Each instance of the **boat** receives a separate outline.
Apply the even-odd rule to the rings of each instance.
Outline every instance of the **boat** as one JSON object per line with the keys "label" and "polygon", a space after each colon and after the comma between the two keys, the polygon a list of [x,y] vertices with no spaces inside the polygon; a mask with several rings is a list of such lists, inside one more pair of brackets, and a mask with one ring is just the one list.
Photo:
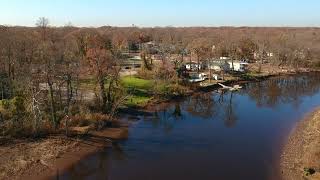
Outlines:
{"label": "boat", "polygon": [[188,82],[195,83],[205,81],[205,78],[192,78],[187,80],[190,81]]}
{"label": "boat", "polygon": [[243,86],[237,85],[232,86],[234,87],[227,86],[221,83],[217,83],[223,88],[221,89],[226,89],[232,91],[237,91],[243,88],[241,87]]}
{"label": "boat", "polygon": [[208,79],[208,78],[207,74],[203,73],[199,73],[201,74],[194,74],[190,77],[191,78],[187,80],[192,83],[196,83],[204,81],[207,79]]}

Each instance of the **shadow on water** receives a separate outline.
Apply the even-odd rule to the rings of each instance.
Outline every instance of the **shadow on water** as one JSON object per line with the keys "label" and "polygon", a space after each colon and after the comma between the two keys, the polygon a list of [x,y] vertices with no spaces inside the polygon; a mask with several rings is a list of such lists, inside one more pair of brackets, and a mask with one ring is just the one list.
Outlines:
{"label": "shadow on water", "polygon": [[277,165],[279,158],[282,144],[295,123],[307,113],[320,104],[320,74],[306,74],[297,76],[273,78],[262,82],[245,84],[242,90],[238,92],[218,92],[200,93],[178,102],[174,102],[165,109],[159,108],[155,113],[144,116],[130,127],[128,140],[114,144],[112,148],[87,158],[76,165],[63,175],[59,179],[109,179],[113,180],[132,179],[239,179],[280,179]]}

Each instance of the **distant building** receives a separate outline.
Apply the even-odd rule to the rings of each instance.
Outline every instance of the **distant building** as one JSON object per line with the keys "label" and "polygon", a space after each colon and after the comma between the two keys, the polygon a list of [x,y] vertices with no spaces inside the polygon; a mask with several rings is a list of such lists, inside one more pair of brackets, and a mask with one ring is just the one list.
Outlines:
{"label": "distant building", "polygon": [[267,55],[267,57],[273,57],[274,55],[274,53],[270,52],[268,52]]}
{"label": "distant building", "polygon": [[223,60],[229,60],[231,58],[227,57],[221,57],[218,59]]}
{"label": "distant building", "polygon": [[232,69],[234,70],[232,71],[243,72],[247,71],[248,63],[242,61],[234,60],[232,64],[232,60],[229,60],[227,61],[228,63],[231,71]]}
{"label": "distant building", "polygon": [[223,71],[229,71],[230,67],[226,60],[222,60],[221,59],[217,60],[213,60],[209,61],[208,65],[207,63],[207,68],[218,72]]}
{"label": "distant building", "polygon": [[196,62],[191,62],[190,64],[190,62],[185,65],[185,66],[188,71],[192,71],[201,70],[201,64],[195,63]]}
{"label": "distant building", "polygon": [[[272,52],[264,52],[263,55],[263,57],[268,57],[269,58],[274,56],[274,53]],[[260,58],[261,57],[261,53],[259,53],[255,52],[253,55],[254,59],[256,60]]]}
{"label": "distant building", "polygon": [[121,67],[123,70],[138,69],[142,67],[142,60],[140,56],[136,56],[129,58],[125,60],[121,63]]}
{"label": "distant building", "polygon": [[243,61],[233,60],[233,62],[230,58],[226,57],[220,57],[220,59],[219,59],[208,61],[207,68],[218,72],[223,71],[227,72],[228,71],[233,70],[239,72],[245,72],[247,69],[248,63],[247,63]]}

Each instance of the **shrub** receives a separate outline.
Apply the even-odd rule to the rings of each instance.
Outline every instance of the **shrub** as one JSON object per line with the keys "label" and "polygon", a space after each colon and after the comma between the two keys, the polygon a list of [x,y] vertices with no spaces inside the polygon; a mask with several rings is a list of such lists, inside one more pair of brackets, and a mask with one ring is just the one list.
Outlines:
{"label": "shrub", "polygon": [[119,121],[118,121],[114,119],[110,119],[108,115],[98,113],[94,113],[92,114],[79,114],[71,117],[69,124],[70,127],[81,127],[90,126],[94,128],[95,129],[101,129],[107,127],[119,127],[120,125]]}
{"label": "shrub", "polygon": [[137,72],[137,77],[142,79],[146,79],[150,80],[153,79],[154,75],[154,71],[151,71],[143,68]]}
{"label": "shrub", "polygon": [[11,106],[10,101],[5,99],[3,100],[1,100],[1,107],[5,110],[9,110]]}

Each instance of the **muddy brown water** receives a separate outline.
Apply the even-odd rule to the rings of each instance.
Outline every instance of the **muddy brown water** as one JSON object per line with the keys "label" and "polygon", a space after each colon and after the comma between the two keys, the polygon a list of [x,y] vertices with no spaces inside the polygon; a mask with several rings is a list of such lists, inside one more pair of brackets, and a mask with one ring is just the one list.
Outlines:
{"label": "muddy brown water", "polygon": [[245,84],[242,90],[238,92],[228,92],[221,94],[216,92],[202,93],[168,105],[166,109],[158,109],[152,116],[138,116],[139,120],[130,123],[129,136],[128,140],[120,142],[112,148],[93,155],[83,160],[64,173],[59,175],[59,179],[96,179],[119,180],[214,180],[237,180],[251,180],[280,179],[279,162],[282,147],[294,125],[308,113],[320,104],[320,74],[309,74],[274,78],[261,82]]}

